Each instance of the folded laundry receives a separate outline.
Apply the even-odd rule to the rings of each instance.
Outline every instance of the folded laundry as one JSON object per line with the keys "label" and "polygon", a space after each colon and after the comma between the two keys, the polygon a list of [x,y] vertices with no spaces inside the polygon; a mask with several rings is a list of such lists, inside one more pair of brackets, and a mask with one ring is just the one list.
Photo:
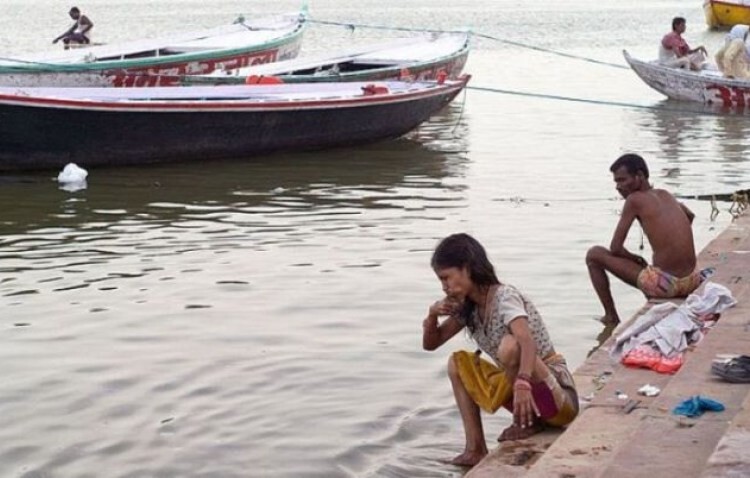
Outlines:
{"label": "folded laundry", "polygon": [[730,290],[723,286],[712,282],[706,282],[701,290],[689,295],[681,305],[670,302],[655,305],[638,318],[633,324],[616,337],[614,345],[610,351],[612,358],[619,361],[631,351],[642,345],[647,345],[655,349],[664,357],[673,358],[701,339],[703,335],[701,329],[703,325],[701,318],[719,314],[736,304]]}
{"label": "folded laundry", "polygon": [[714,411],[719,412],[724,410],[725,408],[723,404],[719,402],[709,398],[697,395],[685,400],[676,406],[673,410],[673,414],[682,415],[689,417],[696,417],[701,415],[706,411]]}

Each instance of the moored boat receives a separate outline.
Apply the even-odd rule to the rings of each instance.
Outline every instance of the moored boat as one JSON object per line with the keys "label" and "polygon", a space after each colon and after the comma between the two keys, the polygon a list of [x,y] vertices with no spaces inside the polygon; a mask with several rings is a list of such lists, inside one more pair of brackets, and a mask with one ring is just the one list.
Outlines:
{"label": "moored boat", "polygon": [[709,27],[714,28],[728,28],[738,24],[750,24],[750,1],[744,0],[705,0],[703,5],[706,21]]}
{"label": "moored boat", "polygon": [[448,33],[446,34],[433,34],[427,37],[412,37],[345,50],[335,53],[309,58],[300,58],[268,64],[259,65],[227,71],[219,71],[206,75],[191,75],[175,79],[183,85],[210,84],[240,84],[269,77],[273,77],[285,83],[361,81],[400,79],[406,76],[415,80],[432,80],[442,73],[448,78],[454,79],[460,76],[468,56],[470,47],[470,33]]}
{"label": "moored boat", "polygon": [[110,45],[100,45],[51,53],[0,60],[0,86],[35,87],[120,87],[137,86],[146,77],[152,78],[150,86],[167,86],[168,78],[178,75],[208,74],[218,69],[225,70],[295,58],[299,51],[305,26],[305,12],[291,14],[250,20],[241,18],[233,23],[206,30]]}
{"label": "moored boat", "polygon": [[627,51],[623,51],[626,61],[637,75],[649,86],[660,93],[672,99],[686,101],[690,101],[726,107],[741,107],[750,106],[750,81],[727,78],[718,70],[711,68],[696,71],[667,67],[659,64],[655,61],[648,62],[632,58]]}
{"label": "moored boat", "polygon": [[398,137],[413,129],[447,104],[466,86],[469,76],[443,82],[414,82],[394,81],[371,83],[361,82],[231,86],[159,87],[145,89],[83,88],[0,88],[0,170],[59,168],[72,161],[84,168],[99,166],[242,157],[284,150],[307,150],[357,144]]}

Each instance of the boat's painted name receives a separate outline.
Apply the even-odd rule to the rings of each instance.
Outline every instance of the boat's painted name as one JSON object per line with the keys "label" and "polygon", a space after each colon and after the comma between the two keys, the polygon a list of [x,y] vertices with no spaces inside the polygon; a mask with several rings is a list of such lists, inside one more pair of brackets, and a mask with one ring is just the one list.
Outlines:
{"label": "boat's painted name", "polygon": [[229,57],[137,69],[119,70],[112,70],[104,73],[111,85],[115,87],[145,87],[168,86],[180,86],[180,76],[203,74],[208,74],[218,70],[229,70],[278,61],[295,57],[299,49],[299,43],[290,45],[286,48],[276,48],[255,52],[247,53]]}
{"label": "boat's painted name", "polygon": [[732,107],[737,106],[741,107],[750,106],[750,88],[746,88],[733,86],[729,86],[713,84],[706,87],[706,90],[710,92],[714,92],[714,98],[708,97],[706,102],[713,104],[720,103],[726,107]]}

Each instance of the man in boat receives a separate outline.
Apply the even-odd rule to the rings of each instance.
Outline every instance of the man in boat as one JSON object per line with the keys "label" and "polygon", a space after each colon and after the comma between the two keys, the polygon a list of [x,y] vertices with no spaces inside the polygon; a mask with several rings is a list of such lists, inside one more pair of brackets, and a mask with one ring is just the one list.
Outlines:
{"label": "man in boat", "polygon": [[88,17],[82,14],[77,7],[72,7],[69,12],[70,16],[75,22],[68,30],[53,40],[53,45],[62,39],[65,49],[69,49],[71,45],[81,45],[90,44],[90,32],[94,25]]}
{"label": "man in boat", "polygon": [[682,37],[686,29],[686,20],[681,17],[675,17],[672,21],[672,31],[664,36],[661,41],[659,51],[659,63],[665,66],[695,70],[700,70],[705,63],[708,55],[706,49],[702,46],[692,49]]}
{"label": "man in boat", "polygon": [[[597,245],[589,249],[586,256],[586,262],[592,284],[604,309],[604,315],[601,320],[606,324],[616,324],[620,321],[611,293],[608,272],[630,285],[638,288],[649,298],[661,298],[684,297],[693,292],[703,280],[703,276],[696,269],[696,256],[692,231],[693,213],[666,190],[656,189],[650,184],[648,167],[642,157],[636,154],[624,154],[609,167],[618,191],[626,200],[609,248]],[[627,250],[623,245],[635,219],[639,222],[653,250],[652,266],[642,257]]]}

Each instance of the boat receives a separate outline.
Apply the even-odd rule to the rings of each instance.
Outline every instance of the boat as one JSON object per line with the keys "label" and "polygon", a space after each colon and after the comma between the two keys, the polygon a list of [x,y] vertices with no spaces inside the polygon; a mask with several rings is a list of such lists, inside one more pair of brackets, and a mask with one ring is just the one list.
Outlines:
{"label": "boat", "polygon": [[750,1],[744,0],[705,0],[703,6],[706,22],[710,28],[729,28],[738,24],[750,24]]}
{"label": "boat", "polygon": [[210,159],[247,157],[279,151],[315,150],[332,147],[353,145],[398,137],[412,130],[446,105],[467,85],[469,75],[456,80],[424,82],[389,81],[383,82],[307,83],[298,84],[131,88],[0,88],[0,171],[61,168],[71,161],[84,168],[100,166],[195,160],[204,163]]}
{"label": "boat", "polygon": [[625,50],[623,53],[626,61],[637,75],[649,86],[660,93],[672,99],[684,101],[690,101],[724,107],[741,107],[750,106],[750,81],[724,77],[720,71],[715,68],[708,68],[698,71],[694,71],[663,66],[654,61],[644,61],[633,58]]}
{"label": "boat", "polygon": [[470,33],[449,33],[407,38],[355,48],[351,48],[337,53],[308,58],[300,58],[268,64],[259,65],[225,71],[218,70],[208,75],[192,75],[174,79],[174,83],[185,85],[208,84],[239,84],[262,81],[266,78],[275,78],[285,83],[294,83],[360,81],[366,81],[410,78],[416,80],[435,80],[439,74],[443,74],[448,78],[454,79],[460,76],[468,56],[470,47]]}
{"label": "boat", "polygon": [[299,53],[307,15],[303,12],[249,20],[240,17],[233,23],[209,29],[157,38],[110,45],[101,45],[0,60],[0,86],[31,87],[103,87],[168,86],[169,78],[178,75],[208,74],[218,69],[225,70],[294,58]]}

